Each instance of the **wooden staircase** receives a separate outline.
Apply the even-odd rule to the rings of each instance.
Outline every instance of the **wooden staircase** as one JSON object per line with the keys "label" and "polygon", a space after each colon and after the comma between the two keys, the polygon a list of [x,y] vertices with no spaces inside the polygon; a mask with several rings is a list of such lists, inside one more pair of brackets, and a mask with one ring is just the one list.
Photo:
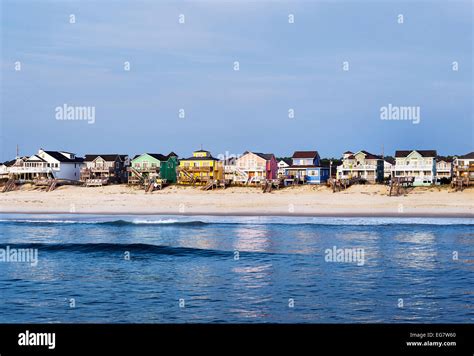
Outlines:
{"label": "wooden staircase", "polygon": [[46,192],[50,192],[54,190],[57,186],[57,181],[56,179],[52,179],[47,187]]}
{"label": "wooden staircase", "polygon": [[273,189],[273,185],[271,181],[266,180],[262,185],[262,192],[265,193],[271,193],[272,189]]}
{"label": "wooden staircase", "polygon": [[234,172],[234,177],[236,177],[236,181],[239,182],[246,184],[248,184],[249,179],[249,175],[244,171],[239,168],[235,167]]}
{"label": "wooden staircase", "polygon": [[6,183],[2,190],[2,193],[5,193],[14,190],[16,187],[15,180],[13,179],[9,179]]}
{"label": "wooden staircase", "polygon": [[456,191],[462,191],[470,185],[469,178],[467,177],[464,178],[460,177],[454,177],[451,183],[451,185],[455,192]]}
{"label": "wooden staircase", "polygon": [[201,189],[206,191],[214,188],[214,186],[216,183],[217,182],[213,180],[209,180]]}
{"label": "wooden staircase", "polygon": [[184,181],[179,182],[182,183],[187,183],[192,184],[194,185],[196,181],[196,177],[194,175],[184,168],[181,168],[180,171],[187,179]]}
{"label": "wooden staircase", "polygon": [[129,175],[128,184],[145,184],[145,179],[143,174],[134,168],[132,167],[128,167],[129,172],[133,173],[132,174],[130,177]]}
{"label": "wooden staircase", "polygon": [[146,186],[145,191],[145,193],[152,193],[154,191],[155,185],[153,184],[156,184],[152,181]]}

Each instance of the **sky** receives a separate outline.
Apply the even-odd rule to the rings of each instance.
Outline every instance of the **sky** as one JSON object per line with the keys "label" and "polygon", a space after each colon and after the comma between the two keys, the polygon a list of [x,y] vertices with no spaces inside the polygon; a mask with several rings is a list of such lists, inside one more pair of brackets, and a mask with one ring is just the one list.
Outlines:
{"label": "sky", "polygon": [[[366,150],[375,154],[393,155],[396,149],[436,149],[440,155],[460,155],[474,150],[473,100],[473,1],[467,1],[103,1],[21,1],[1,0],[1,42],[0,161],[14,159],[18,144],[20,155],[32,155],[40,148],[73,152],[82,155],[89,153],[116,153],[133,155],[145,152],[160,153],[176,152],[181,157],[190,156],[193,150],[203,148],[211,151],[214,156],[240,154],[247,150],[291,157],[294,150],[317,150],[322,157],[340,157],[344,151]],[[409,120],[381,120],[380,110],[390,104],[395,107],[414,107],[420,110],[419,123]],[[57,119],[56,108],[65,106],[95,108],[94,122]],[[290,13],[295,21],[289,24]],[[125,71],[125,61],[131,65]]]}

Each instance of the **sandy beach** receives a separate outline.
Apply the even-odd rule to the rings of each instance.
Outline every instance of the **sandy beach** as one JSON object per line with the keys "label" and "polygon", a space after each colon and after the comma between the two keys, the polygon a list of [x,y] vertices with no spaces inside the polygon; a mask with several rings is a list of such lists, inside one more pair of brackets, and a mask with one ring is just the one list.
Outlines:
{"label": "sandy beach", "polygon": [[325,216],[454,216],[474,217],[474,189],[467,189],[462,192],[454,192],[447,187],[415,187],[406,195],[395,197],[388,197],[386,186],[374,185],[353,186],[345,191],[334,193],[326,186],[306,186],[290,187],[263,194],[259,188],[251,187],[233,187],[223,190],[203,191],[197,187],[172,186],[146,195],[143,189],[132,188],[125,185],[114,185],[99,187],[62,186],[51,192],[47,192],[25,185],[19,190],[1,194],[0,213],[80,213],[103,214],[174,214],[219,215],[302,215]]}

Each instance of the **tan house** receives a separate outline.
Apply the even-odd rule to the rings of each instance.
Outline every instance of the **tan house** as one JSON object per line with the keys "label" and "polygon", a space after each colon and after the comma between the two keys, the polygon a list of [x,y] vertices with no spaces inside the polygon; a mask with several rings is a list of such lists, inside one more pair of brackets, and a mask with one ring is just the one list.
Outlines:
{"label": "tan house", "polygon": [[363,179],[370,183],[377,183],[383,181],[384,173],[384,161],[381,156],[375,155],[364,150],[354,153],[348,151],[343,154],[342,164],[337,167],[337,179],[345,179],[358,178]]}
{"label": "tan house", "polygon": [[276,159],[274,155],[270,153],[270,154],[246,151],[236,161],[236,169],[244,173],[244,175],[248,177],[248,183],[255,183],[269,179],[276,179],[278,172],[278,164]]}
{"label": "tan house", "polygon": [[470,183],[474,181],[474,152],[471,152],[462,156],[456,157],[453,162],[453,175],[458,178],[464,178],[469,179]]}

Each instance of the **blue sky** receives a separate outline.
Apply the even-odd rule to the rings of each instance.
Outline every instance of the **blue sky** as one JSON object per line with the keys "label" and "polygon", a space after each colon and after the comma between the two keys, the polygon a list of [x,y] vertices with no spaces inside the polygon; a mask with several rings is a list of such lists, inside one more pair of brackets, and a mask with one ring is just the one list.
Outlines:
{"label": "blue sky", "polygon": [[[1,1],[1,161],[14,158],[17,143],[23,156],[35,153],[38,148],[86,153],[107,153],[176,152],[181,156],[188,156],[202,145],[215,155],[227,152],[235,154],[248,150],[274,153],[278,156],[289,156],[295,150],[318,150],[323,157],[340,157],[343,151],[364,149],[374,153],[390,155],[397,149],[437,149],[439,154],[464,154],[474,149],[472,53],[473,33],[473,6],[471,1],[302,1],[187,1],[84,1],[8,1]],[[384,121],[380,119],[380,107],[388,105],[420,106],[421,120],[418,126],[409,121]],[[95,106],[96,122],[55,120],[55,107],[64,105]],[[124,61],[130,61],[131,71],[123,71]],[[289,108],[295,109],[295,119],[288,119]],[[294,14],[296,23],[288,24],[288,14]],[[177,117],[181,107],[187,113],[184,119]],[[349,71],[342,71],[343,61],[349,61]],[[179,14],[185,14],[185,25],[178,22]],[[240,71],[233,71],[234,60],[240,63]],[[453,61],[459,62],[459,71],[452,71]],[[396,22],[399,14],[405,16],[403,25]],[[21,71],[15,71],[15,61],[21,61]],[[70,13],[76,16],[76,24],[69,23]]]}

